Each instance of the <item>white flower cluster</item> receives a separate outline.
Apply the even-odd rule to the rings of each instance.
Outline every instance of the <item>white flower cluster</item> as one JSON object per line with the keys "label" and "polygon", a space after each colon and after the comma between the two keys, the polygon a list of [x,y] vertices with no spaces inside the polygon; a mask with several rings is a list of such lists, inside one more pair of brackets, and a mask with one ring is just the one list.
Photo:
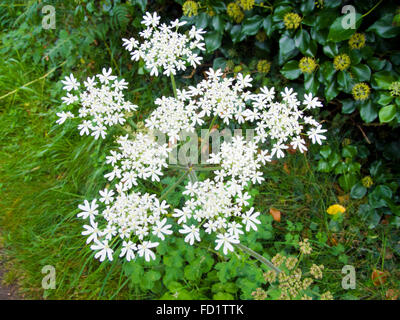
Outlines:
{"label": "white flower cluster", "polygon": [[175,75],[177,71],[185,70],[188,63],[194,68],[201,63],[202,58],[192,51],[196,49],[205,50],[202,34],[205,32],[201,29],[197,29],[193,26],[191,30],[188,32],[188,36],[177,32],[179,27],[187,23],[176,20],[170,23],[170,25],[160,24],[160,17],[155,13],[151,14],[147,12],[143,19],[142,24],[147,27],[144,31],[140,32],[140,36],[145,39],[143,43],[139,45],[139,41],[133,38],[127,39],[123,39],[123,44],[130,53],[132,60],[137,61],[143,58],[146,68],[150,71],[150,75],[158,76],[160,68],[164,69],[163,74],[168,76],[171,74]]}
{"label": "white flower cluster", "polygon": [[243,187],[247,185],[249,181],[260,184],[264,179],[262,176],[262,172],[260,171],[261,163],[265,162],[263,154],[257,155],[257,146],[255,142],[251,141],[247,141],[241,136],[234,136],[231,142],[223,141],[220,152],[216,154],[211,154],[207,162],[211,164],[220,164],[223,169],[214,171],[216,181],[224,181],[225,178],[229,176],[232,182],[239,184]]}
{"label": "white flower cluster", "polygon": [[193,101],[190,101],[188,96],[183,94],[178,90],[178,98],[176,99],[172,97],[164,97],[156,99],[155,104],[159,106],[156,110],[154,110],[146,121],[146,127],[152,130],[156,129],[163,133],[168,134],[170,141],[180,140],[180,136],[179,133],[183,131],[194,132],[195,128],[197,124],[201,125],[204,121],[202,119],[204,114],[196,112],[198,108]]}
{"label": "white flower cluster", "polygon": [[[104,203],[105,208],[101,213],[97,210],[98,206],[96,199],[89,203],[86,199],[83,205],[79,205],[80,212],[77,216],[89,220],[87,225],[84,225],[83,235],[87,236],[87,243],[93,242],[91,249],[97,251],[95,257],[102,261],[106,259],[113,260],[114,249],[113,247],[117,240],[121,238],[122,244],[122,249],[119,256],[125,257],[127,261],[134,259],[136,254],[148,261],[155,258],[155,254],[151,249],[156,247],[160,244],[151,240],[151,237],[156,237],[161,240],[164,240],[166,235],[172,234],[171,225],[167,223],[167,219],[165,216],[169,207],[165,201],[160,202],[154,194],[144,194],[133,192],[129,194],[121,193],[114,198],[114,191],[106,189],[100,192],[101,197],[100,201]],[[96,221],[98,217],[100,221]]]}
{"label": "white flower cluster", "polygon": [[[106,128],[118,124],[124,125],[125,121],[125,113],[136,110],[137,106],[132,104],[124,99],[123,89],[127,88],[127,82],[123,79],[119,81],[116,76],[111,75],[112,71],[111,68],[107,70],[103,68],[102,73],[90,78],[89,76],[84,83],[85,90],[79,93],[80,83],[76,80],[72,74],[66,77],[62,82],[64,85],[63,89],[67,91],[67,96],[62,98],[63,102],[67,105],[80,101],[81,107],[78,112],[78,117],[84,119],[78,126],[81,135],[85,134],[87,135],[91,134],[96,140],[100,137],[104,139],[107,133]],[[64,123],[68,118],[73,118],[76,116],[70,112],[71,111],[56,113],[59,118],[56,122],[60,124]],[[77,91],[73,95],[72,91]]]}
{"label": "white flower cluster", "polygon": [[321,141],[326,137],[320,134],[326,132],[319,123],[309,116],[305,116],[304,111],[318,107],[323,107],[317,98],[313,98],[311,94],[305,96],[303,103],[304,108],[300,109],[301,102],[297,98],[297,93],[290,89],[286,88],[281,94],[282,98],[282,102],[278,102],[274,101],[275,95],[275,91],[273,87],[269,89],[263,86],[261,93],[250,96],[254,110],[246,109],[245,114],[246,121],[256,121],[256,134],[255,138],[256,142],[264,142],[271,139],[273,145],[270,156],[276,155],[277,158],[283,158],[285,154],[283,150],[288,149],[289,142],[293,149],[298,149],[301,153],[307,150],[305,139],[301,137],[305,124],[312,127],[307,133],[312,142],[321,144]]}
{"label": "white flower cluster", "polygon": [[119,138],[117,141],[119,145],[119,152],[111,151],[111,155],[106,157],[106,163],[112,165],[113,170],[104,176],[110,181],[114,180],[116,178],[121,181],[115,186],[119,192],[127,191],[138,184],[137,180],[141,179],[145,180],[150,179],[153,181],[160,181],[159,177],[163,175],[162,169],[168,167],[167,162],[168,155],[171,150],[167,144],[159,144],[152,136],[138,132],[134,140],[128,139],[128,135]]}
{"label": "white flower cluster", "polygon": [[182,209],[174,209],[173,217],[178,218],[177,223],[183,225],[179,232],[185,235],[185,241],[192,245],[196,241],[200,241],[200,230],[202,227],[207,234],[217,233],[216,246],[217,251],[222,245],[225,254],[233,250],[232,244],[239,243],[239,236],[244,233],[243,226],[246,231],[257,230],[257,225],[261,222],[256,218],[260,215],[251,208],[243,213],[244,206],[250,205],[247,200],[251,198],[246,192],[242,192],[242,187],[234,182],[224,183],[208,179],[201,182],[188,183],[183,194],[190,196],[190,199],[186,201]]}
{"label": "white flower cluster", "polygon": [[222,78],[222,73],[220,69],[215,71],[211,68],[206,73],[208,78],[202,81],[196,86],[190,86],[188,90],[177,90],[177,98],[171,97],[164,97],[156,99],[155,104],[159,106],[150,116],[146,121],[146,126],[150,129],[156,129],[168,135],[172,141],[179,140],[179,133],[182,131],[194,132],[197,125],[202,125],[206,116],[213,116],[220,117],[227,124],[234,119],[240,123],[244,122],[243,112],[246,106],[245,101],[251,94],[244,89],[251,86],[251,79],[248,75],[244,78],[242,74],[238,74],[237,78]]}
{"label": "white flower cluster", "polygon": [[[206,73],[207,78],[185,90],[176,90],[176,97],[162,97],[155,100],[157,107],[145,121],[145,126],[152,130],[156,129],[169,136],[170,141],[179,140],[181,131],[193,132],[212,118],[227,125],[247,123],[256,129],[254,137],[248,140],[238,136],[223,142],[219,151],[212,154],[207,163],[220,166],[212,169],[215,178],[202,181],[192,181],[187,184],[183,193],[187,197],[182,208],[174,208],[172,216],[180,227],[179,232],[185,236],[185,241],[191,245],[200,240],[203,233],[216,234],[215,250],[221,249],[226,254],[234,249],[233,245],[240,242],[239,237],[250,230],[257,231],[259,213],[250,205],[250,195],[245,191],[249,183],[260,184],[264,179],[261,168],[275,156],[280,159],[285,156],[284,150],[291,146],[301,152],[307,151],[305,135],[314,143],[322,144],[326,130],[305,112],[323,105],[309,93],[302,102],[297,99],[297,95],[292,89],[284,88],[281,101],[275,101],[275,88],[262,87],[257,95],[249,91],[252,86],[252,77],[239,74],[234,78],[226,77],[221,70],[209,69]],[[88,236],[87,243],[94,242],[91,248],[96,251],[95,258],[112,260],[119,242],[123,242],[120,256],[132,261],[138,255],[148,261],[156,258],[152,249],[159,244],[151,239],[164,240],[166,235],[172,234],[171,227],[166,217],[168,204],[157,199],[156,195],[138,193],[135,189],[140,179],[159,182],[164,168],[168,167],[167,160],[172,149],[167,143],[161,144],[150,135],[138,132],[133,139],[128,136],[118,138],[119,149],[107,156],[106,163],[112,165],[112,171],[104,175],[110,181],[115,181],[115,191],[106,189],[100,192],[100,200],[106,208],[99,214],[97,199],[79,206],[81,210],[78,216],[89,220],[83,234]],[[143,59],[151,74],[157,76],[160,68],[166,76],[185,69],[188,64],[196,67],[202,59],[193,50],[204,50],[203,31],[193,27],[186,36],[177,32],[182,23],[177,20],[168,25],[160,23],[160,17],[156,14],[146,13],[142,22],[147,28],[140,34],[144,41],[141,45],[136,39],[123,39],[124,45],[131,53],[133,60]],[[109,70],[103,69],[103,73],[87,80],[84,84],[87,90],[79,95],[72,95],[70,91],[79,89],[80,85],[72,75],[63,82],[68,93],[63,99],[67,105],[79,101],[82,105],[78,117],[86,118],[79,127],[81,134],[92,134],[96,139],[100,136],[104,138],[106,126],[125,122],[124,112],[134,111],[137,107],[125,101],[122,92],[128,84],[123,80],[118,82]],[[75,116],[70,112],[59,113],[58,123]]]}

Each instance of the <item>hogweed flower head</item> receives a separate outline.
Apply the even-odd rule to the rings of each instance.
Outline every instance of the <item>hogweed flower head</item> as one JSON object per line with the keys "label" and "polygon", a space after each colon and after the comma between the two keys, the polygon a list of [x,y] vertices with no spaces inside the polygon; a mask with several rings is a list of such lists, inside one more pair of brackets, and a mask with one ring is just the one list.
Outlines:
{"label": "hogweed flower head", "polygon": [[185,71],[188,64],[194,68],[201,63],[202,57],[195,53],[196,50],[205,51],[203,35],[204,31],[193,26],[187,34],[182,34],[178,32],[179,27],[187,23],[176,20],[167,25],[159,22],[160,18],[155,12],[152,17],[151,13],[146,13],[142,22],[147,28],[139,34],[145,40],[141,45],[138,40],[133,38],[127,39],[123,39],[123,45],[131,54],[132,60],[137,61],[143,58],[146,68],[150,70],[150,75],[158,76],[160,68],[166,76],[175,75],[177,71]]}
{"label": "hogweed flower head", "polygon": [[104,139],[107,134],[107,128],[117,124],[123,125],[126,121],[126,114],[136,110],[137,106],[125,100],[123,90],[127,88],[128,83],[123,79],[117,81],[117,77],[112,75],[112,69],[103,68],[102,73],[87,79],[83,84],[85,90],[80,91],[81,85],[72,74],[63,81],[64,86],[63,89],[67,91],[67,96],[62,98],[63,102],[67,105],[78,103],[82,106],[78,109],[78,115],[68,112],[56,113],[59,118],[56,123],[61,124],[68,118],[80,118],[84,120],[78,126],[81,136],[85,134],[94,136],[96,140],[100,137]]}

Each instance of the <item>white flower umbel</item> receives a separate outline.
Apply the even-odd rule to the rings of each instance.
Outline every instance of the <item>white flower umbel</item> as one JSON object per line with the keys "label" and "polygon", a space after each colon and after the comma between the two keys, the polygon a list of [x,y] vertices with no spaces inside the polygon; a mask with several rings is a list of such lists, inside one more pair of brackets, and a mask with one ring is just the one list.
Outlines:
{"label": "white flower umbel", "polygon": [[239,235],[244,234],[243,229],[247,231],[257,229],[256,225],[261,222],[257,219],[259,212],[254,212],[254,208],[245,209],[245,206],[249,197],[247,193],[243,192],[241,186],[232,181],[226,183],[222,182],[216,182],[208,179],[201,182],[188,183],[183,193],[191,198],[186,201],[182,209],[174,209],[173,217],[178,218],[177,223],[183,226],[178,232],[185,234],[185,241],[191,245],[196,241],[200,241],[200,229],[209,234],[217,233],[216,247],[217,251],[223,244],[223,250],[224,254],[233,250],[232,244],[239,243]]}
{"label": "white flower umbel", "polygon": [[74,118],[78,117],[84,120],[78,126],[81,135],[93,135],[97,140],[100,136],[103,140],[106,136],[108,127],[118,124],[122,125],[126,122],[125,113],[136,110],[137,106],[132,104],[124,99],[123,90],[127,88],[127,82],[123,79],[119,81],[116,76],[111,76],[112,70],[103,68],[102,73],[95,76],[84,81],[84,88],[81,93],[80,87],[80,83],[76,81],[73,75],[67,76],[63,82],[64,88],[67,92],[67,96],[62,98],[63,102],[67,105],[71,105],[78,101],[81,106],[78,111],[77,116],[70,112],[60,112],[56,115],[60,118],[56,121],[59,125],[63,123],[69,118]]}
{"label": "white flower umbel", "polygon": [[[252,108],[245,111],[245,119],[256,124],[256,132],[255,141],[263,143],[267,141],[273,144],[269,155],[269,159],[274,156],[282,159],[285,155],[284,150],[288,149],[290,145],[293,149],[297,149],[301,152],[307,151],[306,142],[303,136],[307,136],[311,139],[312,143],[321,143],[321,140],[326,138],[320,134],[327,131],[322,129],[320,124],[310,116],[306,116],[305,112],[310,109],[322,106],[321,102],[319,102],[317,98],[313,98],[311,94],[305,95],[302,103],[304,107],[300,108],[302,102],[297,99],[297,93],[292,89],[286,88],[281,92],[282,102],[274,101],[275,95],[275,88],[262,87],[259,94],[252,94],[250,97]],[[306,126],[311,127],[305,134],[304,131]]]}
{"label": "white flower umbel", "polygon": [[132,60],[137,61],[143,58],[146,68],[150,71],[150,75],[159,76],[159,69],[163,69],[162,73],[168,76],[172,74],[175,75],[177,71],[184,71],[189,64],[194,68],[201,63],[202,58],[194,51],[205,50],[202,34],[205,32],[201,29],[197,29],[193,26],[187,35],[178,32],[179,27],[187,23],[178,21],[180,20],[175,20],[168,25],[159,23],[160,17],[155,13],[151,14],[147,12],[143,19],[142,24],[148,27],[139,34],[145,41],[141,44],[135,38],[123,39],[123,45],[131,54]]}
{"label": "white flower umbel", "polygon": [[[95,258],[103,262],[106,258],[113,261],[114,248],[118,243],[122,243],[122,249],[119,257],[124,257],[128,261],[134,259],[137,253],[140,257],[144,256],[145,260],[155,259],[155,255],[151,248],[155,248],[159,243],[151,240],[152,237],[165,241],[165,236],[172,234],[171,225],[167,223],[166,213],[167,215],[169,206],[165,201],[160,202],[154,194],[131,192],[130,194],[122,193],[118,194],[115,198],[108,198],[111,202],[99,213],[95,198],[90,205],[86,199],[84,206],[79,206],[83,213],[79,213],[78,217],[88,220],[89,225],[84,225],[83,235],[87,236],[87,243],[93,242],[90,248],[96,252]],[[104,197],[105,191],[100,194]],[[107,196],[111,193],[107,191]]]}
{"label": "white flower umbel", "polygon": [[260,170],[261,165],[261,161],[257,154],[257,145],[251,141],[247,141],[241,136],[237,136],[232,138],[231,142],[224,141],[221,145],[220,153],[215,154],[211,154],[210,159],[207,161],[212,164],[220,164],[222,168],[221,170],[215,172],[216,174],[215,181],[224,181],[225,178],[230,177],[234,183],[237,183],[244,187],[250,180],[254,183],[261,183],[264,179]]}
{"label": "white flower umbel", "polygon": [[129,139],[128,135],[119,137],[117,141],[119,145],[119,151],[111,151],[111,155],[106,157],[106,163],[112,165],[113,170],[104,176],[110,181],[118,179],[122,182],[120,183],[121,191],[127,191],[138,184],[137,179],[149,179],[152,181],[160,181],[160,178],[163,174],[161,169],[168,167],[167,160],[170,149],[167,144],[160,144],[154,140],[154,138],[148,134],[138,133],[133,140]]}

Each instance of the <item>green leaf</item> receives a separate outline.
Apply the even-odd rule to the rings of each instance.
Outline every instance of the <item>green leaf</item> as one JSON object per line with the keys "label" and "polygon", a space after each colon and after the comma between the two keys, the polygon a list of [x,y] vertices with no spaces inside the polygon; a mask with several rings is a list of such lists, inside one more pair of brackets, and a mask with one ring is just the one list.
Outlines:
{"label": "green leaf", "polygon": [[356,106],[356,105],[352,99],[345,99],[347,100],[342,100],[342,113],[345,114],[350,114],[355,110]]}
{"label": "green leaf", "polygon": [[205,42],[207,50],[207,52],[212,52],[216,50],[221,46],[222,35],[223,34],[216,31],[212,31],[205,34]]}
{"label": "green leaf", "polygon": [[298,51],[295,47],[295,41],[291,38],[284,34],[280,37],[279,44],[279,64],[281,65],[288,60],[293,57],[297,55]]}
{"label": "green leaf", "polygon": [[370,32],[370,31],[374,32],[378,35],[383,38],[392,38],[400,34],[400,27],[393,26],[392,22],[393,18],[393,14],[387,14],[378,20],[365,31]]}
{"label": "green leaf", "polygon": [[364,81],[369,81],[371,76],[371,71],[369,67],[365,64],[358,64],[360,65],[352,66],[350,68],[352,72],[356,77],[357,81],[361,82]]}
{"label": "green leaf", "polygon": [[247,36],[241,32],[241,26],[239,25],[235,25],[235,27],[234,25],[230,31],[231,38],[233,43],[236,43],[242,41]]}
{"label": "green leaf", "polygon": [[368,195],[369,203],[370,204],[372,208],[379,208],[387,206],[387,201],[385,200],[389,200],[392,196],[392,192],[390,188],[388,186],[384,185],[379,185]]}
{"label": "green leaf", "polygon": [[306,30],[302,29],[298,30],[294,38],[295,44],[303,54],[304,55],[310,55],[314,56],[315,52],[316,51],[311,50],[311,45],[310,47],[311,42],[311,38],[309,34]]}
{"label": "green leaf", "polygon": [[304,84],[305,90],[309,93],[313,93],[311,94],[316,95],[318,89],[319,83],[317,79],[314,75],[315,74],[305,74],[304,79]]}
{"label": "green leaf", "polygon": [[323,45],[323,50],[324,54],[331,58],[335,58],[334,57],[339,54],[338,45],[336,43],[332,42],[328,42],[324,47]]}
{"label": "green leaf", "polygon": [[362,185],[362,183],[358,182],[360,183],[356,183],[351,189],[350,194],[351,198],[355,199],[359,199],[363,198],[366,194],[367,192],[367,188]]}
{"label": "green leaf", "polygon": [[333,77],[336,71],[333,65],[334,64],[329,61],[325,61],[325,62],[321,64],[320,71],[322,75],[323,79],[319,79],[322,81],[320,82],[325,82],[324,80],[328,81],[331,83],[333,82],[334,84],[334,81],[330,81]]}
{"label": "green leaf", "polygon": [[242,22],[242,33],[246,35],[253,35],[257,34],[258,30],[259,30],[263,22],[263,18],[257,15],[256,15],[249,18]]}
{"label": "green leaf", "polygon": [[214,59],[213,65],[213,69],[219,69],[224,70],[226,67],[226,62],[227,62],[225,58],[221,57],[217,57],[219,58]]}
{"label": "green leaf", "polygon": [[301,75],[301,71],[298,66],[298,61],[292,60],[290,61],[289,61],[281,68],[281,72],[285,77],[286,78],[292,80],[296,79]]}
{"label": "green leaf", "polygon": [[356,29],[358,29],[361,23],[362,18],[361,14],[357,13],[356,16],[356,28],[350,28],[346,29],[346,28],[342,26],[342,20],[344,25],[345,25],[347,15],[344,15],[339,17],[334,21],[329,30],[328,39],[328,41],[338,42],[349,39],[351,35],[355,33]]}
{"label": "green leaf", "polygon": [[379,119],[381,123],[386,123],[391,121],[395,118],[396,114],[396,105],[392,104],[381,108],[379,111]]}
{"label": "green leaf", "polygon": [[358,179],[356,174],[351,173],[349,174],[344,174],[341,176],[340,176],[338,180],[339,184],[344,191],[346,192],[350,191],[350,190],[355,183],[356,183]]}
{"label": "green leaf", "polygon": [[327,87],[326,85],[325,88],[324,93],[326,98],[328,102],[335,98],[339,93],[339,91],[338,89],[335,81],[330,81]]}
{"label": "green leaf", "polygon": [[386,62],[386,60],[382,59],[382,60],[376,57],[372,57],[367,60],[367,64],[375,71],[379,71],[380,70],[385,66]]}
{"label": "green leaf", "polygon": [[329,159],[327,158],[331,155],[332,151],[329,145],[324,145],[320,150],[320,154],[324,157],[322,158]]}
{"label": "green leaf", "polygon": [[379,94],[379,98],[377,102],[381,105],[384,106],[390,103],[393,99],[393,97],[387,92],[380,92]]}
{"label": "green leaf", "polygon": [[208,20],[209,16],[204,12],[201,13],[195,17],[195,24],[196,28],[206,29],[204,28],[206,28],[208,24]]}
{"label": "green leaf", "polygon": [[341,89],[346,92],[349,92],[350,88],[351,79],[349,73],[345,71],[339,71],[337,74],[337,81]]}
{"label": "green leaf", "polygon": [[269,15],[263,20],[263,27],[268,37],[271,36],[272,32],[273,32],[272,23],[272,17],[273,16]]}
{"label": "green leaf", "polygon": [[328,162],[324,160],[323,161],[322,159],[318,161],[317,169],[318,171],[327,173],[330,172],[331,169]]}
{"label": "green leaf", "polygon": [[372,82],[371,84],[374,89],[381,89],[388,90],[391,83],[395,81],[396,79],[394,76],[393,72],[392,72],[385,70],[375,73],[372,77]]}
{"label": "green leaf", "polygon": [[366,101],[368,102],[361,102],[360,113],[361,118],[367,123],[369,123],[373,121],[377,118],[378,114],[376,110],[371,101]]}
{"label": "green leaf", "polygon": [[357,153],[357,148],[355,146],[347,145],[342,150],[342,157],[347,158],[353,158]]}
{"label": "green leaf", "polygon": [[214,27],[215,31],[220,32],[218,33],[223,33],[225,26],[225,22],[221,16],[219,15],[217,15],[212,18],[212,26]]}

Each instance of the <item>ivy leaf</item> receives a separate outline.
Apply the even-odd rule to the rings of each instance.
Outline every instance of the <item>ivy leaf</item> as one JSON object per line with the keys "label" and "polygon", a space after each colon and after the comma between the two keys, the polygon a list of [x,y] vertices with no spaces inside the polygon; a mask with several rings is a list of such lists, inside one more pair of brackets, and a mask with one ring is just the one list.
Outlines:
{"label": "ivy leaf", "polygon": [[365,81],[369,81],[371,76],[371,71],[369,67],[365,64],[358,64],[360,65],[352,66],[351,65],[351,70],[354,74],[359,82]]}
{"label": "ivy leaf", "polygon": [[310,40],[311,38],[309,34],[306,30],[302,29],[298,30],[294,38],[295,43],[296,47],[298,47],[303,54],[305,55],[310,46]]}
{"label": "ivy leaf", "polygon": [[369,102],[364,102],[361,104],[360,113],[361,118],[367,123],[369,123],[373,121],[377,118],[378,114],[371,101],[367,101]]}
{"label": "ivy leaf", "polygon": [[356,106],[356,105],[352,99],[345,99],[347,100],[342,100],[342,113],[345,114],[350,114],[355,110]]}
{"label": "ivy leaf", "polygon": [[301,75],[301,71],[298,66],[298,61],[292,60],[290,61],[289,61],[281,68],[281,72],[285,77],[286,78],[292,80],[296,79]]}
{"label": "ivy leaf", "polygon": [[391,83],[395,81],[396,80],[392,72],[386,70],[375,73],[372,77],[372,82],[371,84],[374,89],[381,89],[388,90]]}
{"label": "ivy leaf", "polygon": [[221,46],[222,35],[223,34],[216,31],[210,31],[212,32],[208,32],[205,36],[205,43],[207,48],[207,52],[212,52],[216,50]]}
{"label": "ivy leaf", "polygon": [[379,110],[379,119],[381,123],[386,123],[391,121],[395,118],[396,114],[396,105],[392,104],[384,107]]}
{"label": "ivy leaf", "polygon": [[337,44],[332,42],[328,42],[323,48],[323,51],[328,57],[333,58],[337,55],[339,54],[339,52]]}
{"label": "ivy leaf", "polygon": [[400,27],[394,26],[392,23],[393,18],[393,14],[387,14],[378,20],[366,30],[367,32],[372,31],[376,33],[378,35],[383,38],[392,38],[400,34]]}
{"label": "ivy leaf", "polygon": [[343,27],[342,22],[344,22],[346,18],[346,15],[341,16],[335,19],[329,30],[328,39],[328,41],[338,42],[349,39],[355,32],[359,27],[361,23],[362,18],[361,14],[357,13],[356,16],[355,28],[347,28],[347,29]]}
{"label": "ivy leaf", "polygon": [[367,188],[362,185],[362,183],[358,182],[351,188],[350,195],[353,199],[360,199],[364,197],[367,192]]}
{"label": "ivy leaf", "polygon": [[331,82],[327,85],[329,86],[325,86],[325,90],[324,93],[326,98],[328,102],[335,98],[339,93],[339,91],[338,89],[335,81],[329,81]]}
{"label": "ivy leaf", "polygon": [[140,6],[142,12],[145,12],[147,4],[148,1],[146,0],[132,0],[131,3],[131,4],[135,5],[135,4],[139,5],[139,8]]}
{"label": "ivy leaf", "polygon": [[263,18],[258,15],[256,15],[247,19],[243,22],[242,23],[242,33],[246,35],[256,35],[260,28],[263,23]]}
{"label": "ivy leaf", "polygon": [[247,36],[244,34],[242,34],[241,29],[241,25],[234,25],[230,31],[231,38],[233,43],[236,43],[242,41]]}
{"label": "ivy leaf", "polygon": [[283,34],[280,39],[279,42],[279,63],[281,66],[284,62],[297,55],[298,51],[299,50],[295,48],[295,41],[287,35]]}
{"label": "ivy leaf", "polygon": [[212,22],[212,26],[214,27],[215,31],[222,33],[223,32],[225,27],[225,23],[221,16],[219,15],[217,15],[213,17]]}
{"label": "ivy leaf", "polygon": [[225,58],[221,57],[217,57],[219,58],[214,59],[213,65],[213,69],[219,69],[224,70],[226,66],[226,62],[227,62]]}
{"label": "ivy leaf", "polygon": [[306,74],[304,78],[305,79],[304,84],[304,86],[307,92],[311,93],[314,95],[316,95],[318,89],[319,83],[314,74]]}

